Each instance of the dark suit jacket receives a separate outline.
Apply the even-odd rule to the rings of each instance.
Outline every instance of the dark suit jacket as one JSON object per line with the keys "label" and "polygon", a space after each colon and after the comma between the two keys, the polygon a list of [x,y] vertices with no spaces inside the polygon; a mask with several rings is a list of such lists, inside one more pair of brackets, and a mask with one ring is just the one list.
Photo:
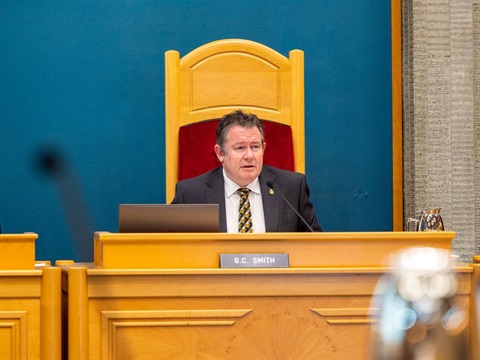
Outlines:
{"label": "dark suit jacket", "polygon": [[[314,209],[309,197],[309,190],[304,174],[278,169],[270,166],[264,165],[259,178],[264,209],[266,232],[304,232],[310,230],[303,222],[282,197],[281,192],[315,231],[322,231],[316,217]],[[184,203],[193,204],[214,203],[219,204],[220,212],[220,232],[227,232],[224,187],[224,182],[222,166],[197,177],[180,181],[176,186],[176,195],[171,204],[179,204]],[[276,188],[273,195],[269,194],[269,188],[267,184],[270,180]]]}

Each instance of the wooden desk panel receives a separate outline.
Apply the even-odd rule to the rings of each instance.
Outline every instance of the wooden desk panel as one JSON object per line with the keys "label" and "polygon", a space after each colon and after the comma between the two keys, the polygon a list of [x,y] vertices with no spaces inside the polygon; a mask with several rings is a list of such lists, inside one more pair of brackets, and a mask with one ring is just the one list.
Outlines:
{"label": "wooden desk panel", "polygon": [[[367,269],[357,272],[352,269],[253,269],[233,270],[213,269],[169,270],[102,270],[90,265],[81,267],[62,267],[69,280],[64,289],[69,301],[69,357],[87,359],[277,359],[285,358],[298,359],[369,359],[370,327],[372,319],[368,317],[371,297],[377,282],[386,269]],[[471,267],[458,268],[461,302],[469,303]]]}
{"label": "wooden desk panel", "polygon": [[0,234],[0,270],[34,270],[35,266],[35,242],[38,237],[38,235],[34,233],[25,233],[23,234]]}
{"label": "wooden desk panel", "polygon": [[39,270],[0,270],[0,359],[49,359],[56,360],[61,358],[61,307],[60,303],[61,297],[60,287],[61,281],[61,273],[60,268],[46,267]]}
{"label": "wooden desk panel", "polygon": [[35,262],[35,242],[38,237],[36,233],[25,233],[23,234],[0,234],[0,359],[48,359],[57,360],[61,358],[61,272],[60,268],[49,267],[49,262]]}
{"label": "wooden desk panel", "polygon": [[472,322],[471,328],[472,350],[472,358],[480,359],[480,256],[473,256],[473,263],[471,264],[473,271],[471,282],[471,290],[470,313],[470,318]]}
{"label": "wooden desk panel", "polygon": [[407,232],[313,233],[268,233],[248,234],[202,233],[129,234],[125,233],[120,234],[101,232],[96,232],[94,243],[94,264],[104,269],[201,268],[218,268],[220,253],[288,253],[291,267],[372,267],[385,266],[386,255],[414,246],[431,247],[450,251],[452,241],[455,237],[455,232]]}

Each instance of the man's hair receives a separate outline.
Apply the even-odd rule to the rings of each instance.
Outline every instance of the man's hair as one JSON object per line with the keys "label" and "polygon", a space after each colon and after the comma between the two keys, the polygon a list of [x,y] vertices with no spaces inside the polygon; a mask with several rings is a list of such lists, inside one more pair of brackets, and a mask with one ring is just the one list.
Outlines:
{"label": "man's hair", "polygon": [[236,110],[232,112],[223,116],[220,122],[217,127],[216,132],[216,140],[217,144],[221,146],[222,151],[225,151],[224,147],[229,129],[234,126],[239,126],[245,128],[252,128],[256,127],[260,130],[262,146],[264,142],[264,133],[263,126],[261,122],[258,117],[254,114],[248,114],[240,110]]}

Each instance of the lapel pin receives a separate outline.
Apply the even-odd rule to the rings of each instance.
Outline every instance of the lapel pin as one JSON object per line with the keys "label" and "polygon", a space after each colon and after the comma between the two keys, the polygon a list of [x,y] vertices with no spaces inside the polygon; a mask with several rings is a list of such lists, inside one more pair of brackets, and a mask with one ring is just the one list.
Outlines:
{"label": "lapel pin", "polygon": [[269,194],[272,195],[274,195],[274,191],[271,187],[269,190]]}

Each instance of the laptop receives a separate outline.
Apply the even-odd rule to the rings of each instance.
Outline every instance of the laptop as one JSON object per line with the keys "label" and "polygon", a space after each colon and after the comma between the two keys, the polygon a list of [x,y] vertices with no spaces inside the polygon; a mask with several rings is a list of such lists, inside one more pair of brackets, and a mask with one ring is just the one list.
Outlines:
{"label": "laptop", "polygon": [[219,232],[219,204],[119,204],[119,233],[173,233],[210,232]]}

